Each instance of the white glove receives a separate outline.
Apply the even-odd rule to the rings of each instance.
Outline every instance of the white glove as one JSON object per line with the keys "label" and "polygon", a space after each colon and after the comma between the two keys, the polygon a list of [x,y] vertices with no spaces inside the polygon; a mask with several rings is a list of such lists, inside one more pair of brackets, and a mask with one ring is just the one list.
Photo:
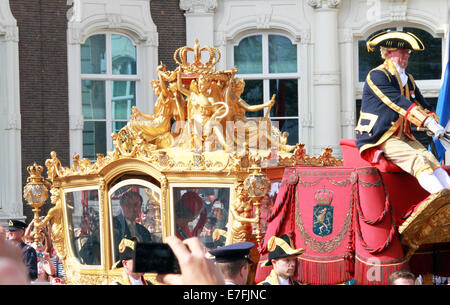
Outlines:
{"label": "white glove", "polygon": [[436,140],[438,139],[445,134],[445,131],[444,127],[437,123],[432,117],[428,117],[424,122],[424,126],[428,128],[433,134],[434,139]]}

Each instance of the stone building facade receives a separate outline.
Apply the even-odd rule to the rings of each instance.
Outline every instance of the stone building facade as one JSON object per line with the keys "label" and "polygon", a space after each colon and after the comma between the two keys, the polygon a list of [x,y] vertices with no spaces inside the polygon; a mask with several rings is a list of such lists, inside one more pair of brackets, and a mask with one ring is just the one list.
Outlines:
{"label": "stone building facade", "polygon": [[[363,46],[366,39],[378,31],[389,28],[412,30],[427,36],[434,46],[423,62],[430,63],[417,71],[434,70],[415,78],[424,96],[435,100],[439,93],[442,69],[448,37],[450,2],[446,0],[151,0],[0,0],[0,142],[0,170],[3,174],[0,181],[0,223],[11,217],[31,220],[31,209],[22,201],[22,191],[28,176],[26,167],[35,161],[43,165],[51,151],[56,151],[64,166],[69,166],[73,154],[87,155],[111,149],[110,132],[126,123],[127,115],[120,117],[120,111],[135,104],[142,112],[152,112],[155,97],[148,82],[156,78],[156,67],[162,62],[169,69],[174,69],[173,52],[180,46],[193,45],[196,38],[200,44],[218,47],[222,56],[217,69],[228,69],[236,65],[248,85],[243,97],[250,103],[266,101],[276,92],[279,106],[269,114],[290,132],[290,141],[305,143],[308,154],[317,155],[326,147],[332,147],[336,155],[340,157],[339,138],[354,138],[354,130],[358,117],[358,103],[361,97],[364,73],[377,58],[367,56]],[[99,107],[98,91],[103,104]]]}

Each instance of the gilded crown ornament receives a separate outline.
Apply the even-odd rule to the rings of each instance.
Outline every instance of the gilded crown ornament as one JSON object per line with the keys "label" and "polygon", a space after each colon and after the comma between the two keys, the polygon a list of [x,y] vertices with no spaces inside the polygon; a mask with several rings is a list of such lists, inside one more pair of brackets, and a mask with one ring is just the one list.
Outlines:
{"label": "gilded crown ornament", "polygon": [[43,179],[42,174],[44,168],[40,165],[36,164],[36,162],[34,162],[34,164],[30,166],[27,167],[27,170],[30,176],[27,178],[27,182],[33,182],[38,183],[36,182],[44,181],[44,177]]}
{"label": "gilded crown ornament", "polygon": [[[175,51],[174,55],[174,59],[177,64],[184,69],[188,70],[194,68],[194,67],[199,69],[206,70],[210,70],[214,69],[215,64],[220,60],[221,54],[218,49],[213,47],[207,46],[200,47],[198,40],[196,38],[195,43],[193,48],[186,46],[180,48]],[[209,55],[209,59],[206,63],[202,63],[202,51],[206,51]],[[191,64],[187,60],[187,56],[188,52],[193,52],[194,60]]]}

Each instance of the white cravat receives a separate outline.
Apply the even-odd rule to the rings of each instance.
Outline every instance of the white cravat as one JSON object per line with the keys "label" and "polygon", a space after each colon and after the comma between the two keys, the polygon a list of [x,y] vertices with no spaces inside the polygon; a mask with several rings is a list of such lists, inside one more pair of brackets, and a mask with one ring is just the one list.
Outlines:
{"label": "white cravat", "polygon": [[401,79],[402,84],[403,88],[406,84],[408,80],[408,77],[405,71],[405,69],[398,66],[397,63],[393,62],[398,72]]}
{"label": "white cravat", "polygon": [[288,279],[281,278],[283,277],[278,276],[278,280],[280,285],[290,285],[289,277]]}
{"label": "white cravat", "polygon": [[130,276],[129,275],[130,285],[144,285],[141,279],[142,278],[137,279],[137,280],[133,278]]}

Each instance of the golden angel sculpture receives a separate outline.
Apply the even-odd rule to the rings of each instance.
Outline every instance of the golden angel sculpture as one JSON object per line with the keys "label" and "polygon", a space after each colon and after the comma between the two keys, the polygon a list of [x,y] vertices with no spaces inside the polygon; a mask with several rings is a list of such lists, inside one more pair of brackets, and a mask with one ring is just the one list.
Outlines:
{"label": "golden angel sculpture", "polygon": [[[221,56],[218,49],[206,46],[201,48],[196,40],[194,47],[181,47],[175,53],[174,58],[178,66],[174,71],[167,71],[165,66],[161,65],[157,68],[158,80],[151,83],[157,97],[153,114],[141,113],[137,108],[133,106],[131,119],[127,125],[120,131],[120,135],[112,135],[117,149],[132,147],[137,143],[142,143],[153,149],[162,149],[176,146],[191,151],[211,151],[219,149],[230,151],[240,142],[253,143],[251,137],[266,141],[268,145],[276,145],[277,149],[289,151],[295,148],[284,144],[286,135],[281,133],[268,119],[268,115],[275,102],[275,94],[269,102],[254,105],[250,105],[241,98],[245,85],[244,79],[236,78],[237,69],[215,71],[215,65]],[[258,111],[267,108],[266,116],[258,121],[267,121],[268,130],[264,131],[259,130],[259,125],[255,124],[246,126],[248,133],[243,139],[239,139],[235,134],[243,128],[234,126],[236,122],[247,123],[246,111],[253,112]],[[187,59],[188,52],[194,52],[194,61],[190,64]],[[207,52],[209,56],[208,62],[202,63],[202,52]],[[258,130],[262,135],[258,137]]]}

